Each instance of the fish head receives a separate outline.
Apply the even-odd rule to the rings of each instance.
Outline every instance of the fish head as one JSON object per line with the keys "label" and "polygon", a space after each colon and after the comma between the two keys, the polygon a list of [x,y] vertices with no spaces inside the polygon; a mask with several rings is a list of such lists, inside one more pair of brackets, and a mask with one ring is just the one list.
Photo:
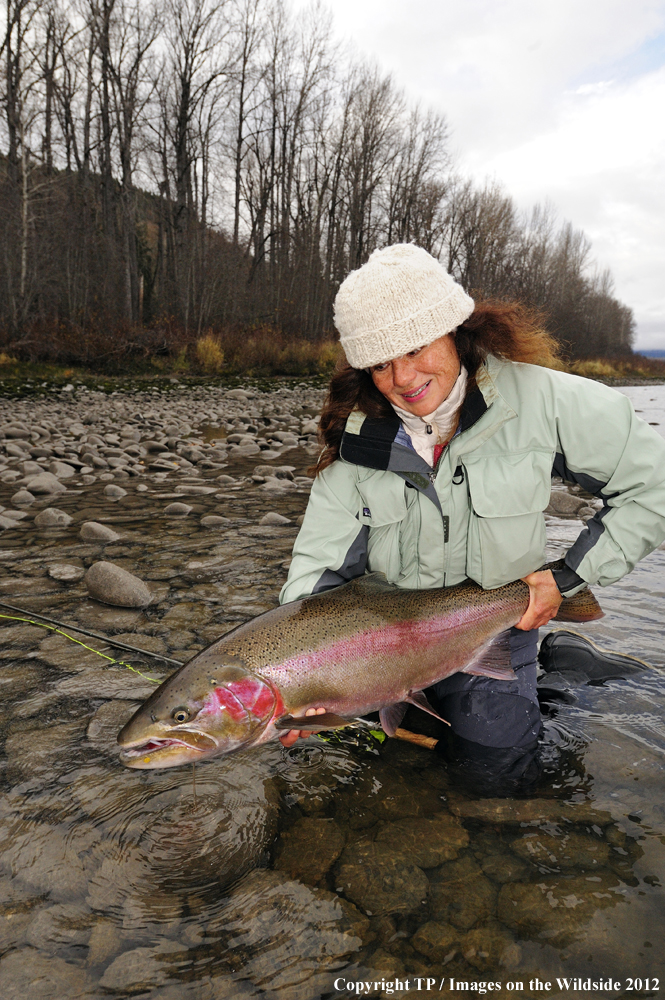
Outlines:
{"label": "fish head", "polygon": [[117,739],[121,747],[120,760],[126,767],[144,769],[174,767],[229,753],[258,742],[277,711],[283,708],[279,694],[267,683],[237,661],[212,665],[204,650],[159,687],[138,710],[120,732]]}

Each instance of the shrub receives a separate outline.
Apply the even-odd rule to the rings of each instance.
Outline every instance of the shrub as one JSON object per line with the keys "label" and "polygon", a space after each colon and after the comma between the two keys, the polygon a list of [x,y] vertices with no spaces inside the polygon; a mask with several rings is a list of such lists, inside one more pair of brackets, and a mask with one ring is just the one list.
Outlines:
{"label": "shrub", "polygon": [[213,336],[210,330],[205,336],[197,340],[196,345],[196,356],[201,367],[206,374],[219,374],[223,368],[225,355],[218,339]]}

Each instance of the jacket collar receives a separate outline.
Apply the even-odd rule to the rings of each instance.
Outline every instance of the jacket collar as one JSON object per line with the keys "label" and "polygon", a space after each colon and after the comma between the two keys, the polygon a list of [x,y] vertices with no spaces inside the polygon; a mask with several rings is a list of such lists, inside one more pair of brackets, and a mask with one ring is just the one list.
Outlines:
{"label": "jacket collar", "polygon": [[[431,479],[432,467],[412,449],[395,442],[402,422],[394,411],[384,418],[370,418],[357,409],[348,416],[340,446],[339,457],[349,463],[373,469],[395,472],[416,488],[425,493],[439,506],[439,502]],[[493,434],[508,420],[518,415],[505,401],[497,388],[496,379],[506,362],[490,355],[476,372],[476,385],[467,395],[462,405],[458,432],[450,446],[459,454],[476,447]]]}

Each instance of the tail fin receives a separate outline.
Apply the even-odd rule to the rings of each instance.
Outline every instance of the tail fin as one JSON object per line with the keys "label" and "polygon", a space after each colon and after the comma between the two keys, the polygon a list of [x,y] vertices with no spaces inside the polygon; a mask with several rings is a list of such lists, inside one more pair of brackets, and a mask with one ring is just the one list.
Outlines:
{"label": "tail fin", "polygon": [[564,597],[554,620],[558,621],[579,623],[593,621],[601,618],[605,615],[590,588],[586,587],[571,597]]}

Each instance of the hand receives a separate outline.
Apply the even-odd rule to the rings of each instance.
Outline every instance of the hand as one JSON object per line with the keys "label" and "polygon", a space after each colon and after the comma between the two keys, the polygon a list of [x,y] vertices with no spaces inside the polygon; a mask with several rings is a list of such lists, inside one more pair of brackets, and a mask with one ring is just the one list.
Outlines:
{"label": "hand", "polygon": [[549,570],[533,572],[522,579],[529,587],[529,604],[527,610],[515,627],[527,631],[544,625],[556,615],[563,598],[554,580],[553,573]]}
{"label": "hand", "polygon": [[[299,737],[306,738],[312,734],[311,731],[305,730],[304,731],[294,729],[288,731],[279,737],[279,738],[284,747],[290,747],[296,742]],[[319,708],[310,708],[305,712],[305,716],[309,717],[326,713],[326,709],[321,707]]]}

